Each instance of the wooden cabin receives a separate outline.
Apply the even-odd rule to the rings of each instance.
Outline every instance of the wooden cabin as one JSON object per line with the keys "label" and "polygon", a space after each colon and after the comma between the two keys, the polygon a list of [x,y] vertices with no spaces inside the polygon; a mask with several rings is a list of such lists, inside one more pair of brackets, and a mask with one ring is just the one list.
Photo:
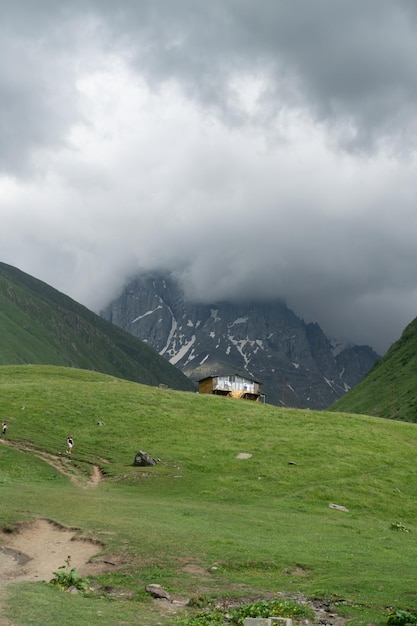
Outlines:
{"label": "wooden cabin", "polygon": [[239,375],[212,375],[198,381],[199,385],[199,393],[215,395],[220,395],[263,403],[265,402],[265,395],[261,393],[260,389],[261,383],[257,381],[243,377]]}

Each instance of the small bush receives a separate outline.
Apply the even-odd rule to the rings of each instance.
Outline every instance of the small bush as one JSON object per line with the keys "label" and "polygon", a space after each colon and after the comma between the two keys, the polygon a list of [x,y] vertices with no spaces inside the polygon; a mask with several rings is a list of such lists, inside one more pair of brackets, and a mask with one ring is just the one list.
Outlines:
{"label": "small bush", "polygon": [[223,610],[217,609],[201,611],[192,616],[182,617],[177,623],[182,626],[222,626],[225,624],[236,626],[243,626],[246,617],[258,618],[266,618],[272,616],[278,616],[292,618],[292,619],[305,618],[314,619],[314,612],[308,607],[290,600],[280,599],[270,601],[264,600],[244,605],[235,609]]}
{"label": "small bush", "polygon": [[87,591],[89,583],[88,579],[80,577],[76,569],[74,568],[70,568],[71,557],[69,555],[65,561],[65,565],[60,566],[57,572],[53,572],[54,576],[50,581],[51,584],[65,591],[68,591],[75,588],[81,591]]}
{"label": "small bush", "polygon": [[391,523],[390,528],[392,530],[396,530],[404,532],[410,532],[410,530],[404,526],[401,522],[394,522],[396,523]]}
{"label": "small bush", "polygon": [[230,623],[234,625],[239,626],[244,623],[244,618],[248,617],[257,618],[264,618],[272,616],[280,616],[294,619],[301,618],[313,618],[315,613],[308,607],[291,600],[279,599],[270,601],[258,601],[238,608],[231,612],[231,618]]}
{"label": "small bush", "polygon": [[417,612],[414,612],[398,609],[389,614],[387,620],[387,626],[415,626],[417,623]]}
{"label": "small bush", "polygon": [[179,618],[175,623],[179,626],[223,626],[230,623],[228,620],[226,623],[226,618],[224,612],[215,609],[212,611],[202,611],[192,616],[187,615]]}

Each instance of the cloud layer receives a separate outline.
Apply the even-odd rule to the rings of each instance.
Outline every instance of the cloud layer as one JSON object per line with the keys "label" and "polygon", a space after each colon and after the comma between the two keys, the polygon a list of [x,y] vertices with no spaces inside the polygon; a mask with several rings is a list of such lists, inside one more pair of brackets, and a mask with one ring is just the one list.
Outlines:
{"label": "cloud layer", "polygon": [[86,0],[17,2],[0,2],[0,169],[1,260],[31,273],[97,311],[107,303],[137,271],[161,268],[178,272],[191,296],[206,301],[224,298],[283,298],[300,317],[319,323],[327,334],[371,345],[382,353],[417,314],[417,182],[416,171],[417,11],[413,0],[368,0],[322,0],[291,3],[278,0],[174,0]]}

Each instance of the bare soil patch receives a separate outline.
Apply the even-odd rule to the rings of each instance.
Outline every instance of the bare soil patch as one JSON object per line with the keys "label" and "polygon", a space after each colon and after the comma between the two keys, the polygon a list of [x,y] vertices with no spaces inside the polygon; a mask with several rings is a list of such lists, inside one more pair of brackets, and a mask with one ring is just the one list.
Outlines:
{"label": "bare soil patch", "polygon": [[[99,542],[78,536],[78,529],[67,528],[46,519],[38,519],[33,522],[22,524],[15,533],[0,533],[0,613],[2,604],[1,591],[2,585],[11,583],[44,581],[49,582],[58,568],[65,564],[70,556],[70,567],[75,567],[81,576],[96,575],[109,570],[115,565],[100,558],[90,563],[91,558],[101,552],[103,545]],[[10,626],[11,622],[0,615],[0,626]]]}
{"label": "bare soil patch", "polygon": [[77,536],[78,530],[66,528],[44,519],[38,519],[35,521],[21,526],[18,532],[3,534],[0,539],[0,584],[12,582],[51,580],[55,571],[70,557],[70,566],[76,568],[81,575],[87,575],[93,571],[97,572],[97,566],[89,563],[89,559],[101,551],[103,544]]}

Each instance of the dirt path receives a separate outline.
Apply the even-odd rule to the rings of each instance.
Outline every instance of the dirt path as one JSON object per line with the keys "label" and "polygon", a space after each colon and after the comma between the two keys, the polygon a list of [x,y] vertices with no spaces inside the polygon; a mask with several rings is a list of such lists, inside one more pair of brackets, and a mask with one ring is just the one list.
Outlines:
{"label": "dirt path", "polygon": [[88,487],[95,487],[100,483],[103,478],[103,474],[97,465],[92,465],[92,474],[87,480],[74,463],[73,463],[70,455],[57,455],[36,449],[30,444],[26,442],[14,442],[0,437],[0,443],[16,449],[22,452],[29,453],[48,464],[60,473],[70,478],[71,482],[79,486]]}

